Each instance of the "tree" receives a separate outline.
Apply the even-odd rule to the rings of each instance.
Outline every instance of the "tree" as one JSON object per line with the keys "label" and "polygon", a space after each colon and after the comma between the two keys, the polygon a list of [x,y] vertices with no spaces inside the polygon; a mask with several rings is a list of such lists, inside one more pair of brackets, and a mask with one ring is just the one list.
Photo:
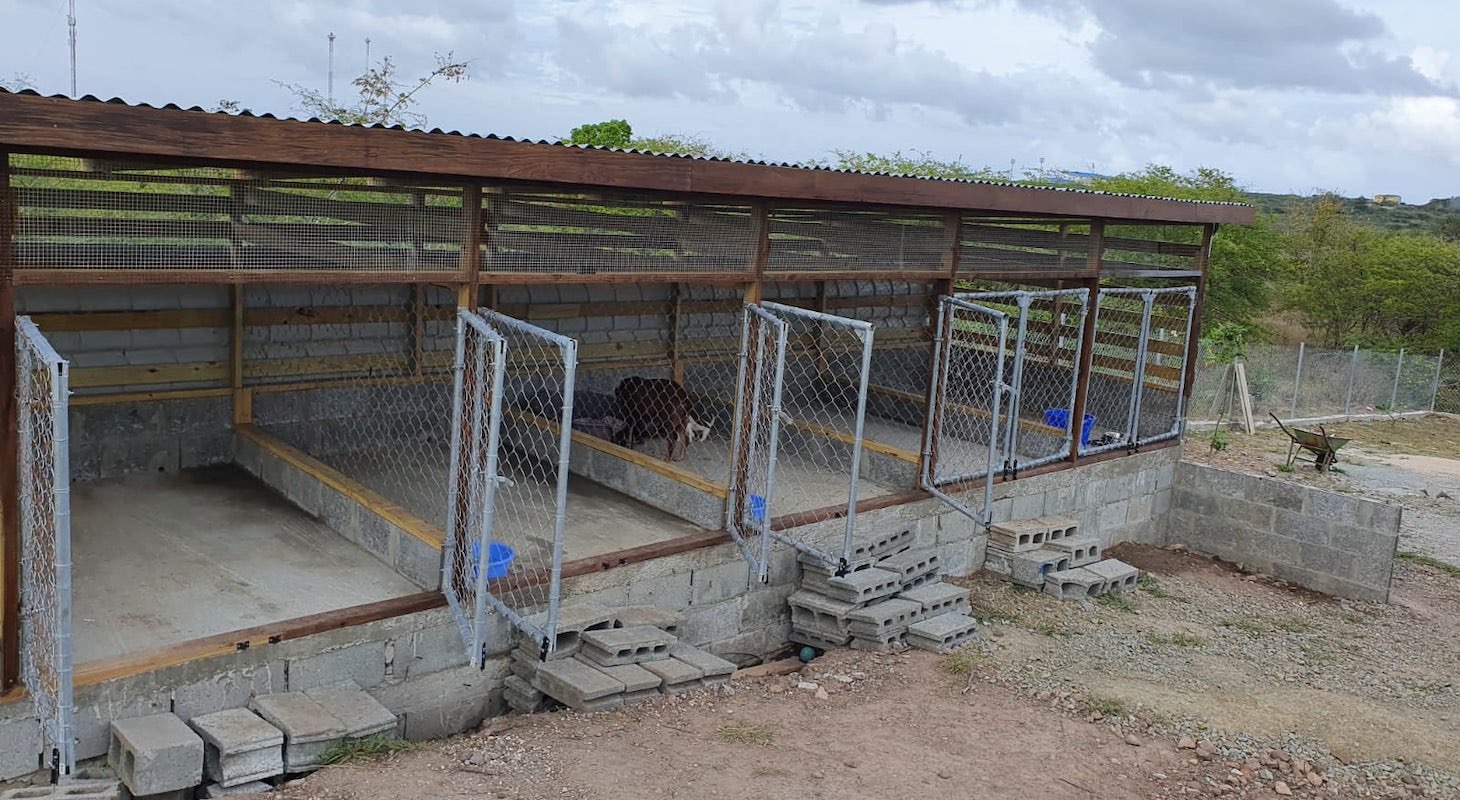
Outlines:
{"label": "tree", "polygon": [[7,79],[0,79],[0,88],[13,92],[17,92],[35,88],[35,83],[33,78],[29,74],[17,72],[13,74],[11,78]]}
{"label": "tree", "polygon": [[584,124],[573,128],[568,137],[560,140],[560,143],[578,146],[589,146],[616,149],[628,149],[634,137],[631,124],[624,119],[614,119],[601,122]]}
{"label": "tree", "polygon": [[355,101],[348,105],[333,102],[325,93],[300,85],[277,82],[295,96],[298,108],[313,117],[350,124],[424,126],[428,120],[425,115],[412,111],[417,102],[416,95],[438,79],[459,82],[468,78],[470,61],[457,61],[450,52],[436,55],[436,66],[431,72],[412,83],[399,80],[394,62],[387,56],[377,65],[351,82],[358,92]]}
{"label": "tree", "polygon": [[1008,176],[988,168],[974,168],[959,160],[940,160],[923,151],[911,151],[908,155],[899,150],[889,154],[836,150],[832,163],[814,162],[807,166],[830,166],[836,169],[868,173],[878,173],[935,179],[1008,181]]}
{"label": "tree", "polygon": [[630,123],[622,119],[612,119],[601,122],[584,124],[573,128],[568,137],[558,139],[561,144],[650,152],[659,154],[722,158],[744,158],[743,154],[732,153],[718,148],[704,138],[692,135],[668,133],[649,137],[635,137]]}

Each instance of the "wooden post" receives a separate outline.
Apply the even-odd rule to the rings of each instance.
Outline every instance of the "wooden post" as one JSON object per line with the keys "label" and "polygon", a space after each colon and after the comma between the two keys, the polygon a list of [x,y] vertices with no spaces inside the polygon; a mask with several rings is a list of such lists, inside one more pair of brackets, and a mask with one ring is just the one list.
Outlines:
{"label": "wooden post", "polygon": [[0,557],[0,640],[0,693],[10,689],[18,683],[20,674],[20,590],[19,459],[18,409],[15,391],[16,369],[16,342],[14,276],[16,257],[14,242],[18,220],[18,209],[9,176],[10,153],[0,150],[0,534],[3,538],[3,553]]}
{"label": "wooden post", "polygon": [[233,284],[231,288],[232,322],[230,333],[230,385],[232,393],[233,421],[235,425],[251,424],[252,420],[252,391],[245,387],[244,356],[246,310],[245,301],[245,287],[241,284]]}
{"label": "wooden post", "polygon": [[1086,313],[1083,330],[1083,346],[1079,357],[1075,401],[1068,423],[1071,434],[1072,445],[1069,459],[1070,463],[1079,463],[1080,440],[1083,429],[1083,419],[1086,412],[1095,345],[1098,292],[1100,284],[1099,273],[1102,261],[1104,245],[1104,223],[1097,220],[1092,220],[1089,240],[1088,267],[1097,276],[1084,280],[1088,290]]}
{"label": "wooden post", "polygon": [[[937,367],[938,363],[938,332],[935,328],[938,324],[939,310],[943,297],[954,294],[955,280],[951,277],[937,281],[930,285],[931,295],[929,305],[929,368],[928,383],[925,398],[924,430],[921,432],[925,438],[929,457],[929,467],[937,455],[937,442],[939,430],[936,417],[933,413],[935,406],[939,401],[936,391],[938,383]],[[924,460],[920,458],[918,467],[920,483],[931,483],[935,476],[926,474]],[[933,425],[931,433],[926,426]],[[955,251],[954,258],[956,264],[957,255]]]}
{"label": "wooden post", "polygon": [[683,307],[683,285],[676,282],[670,286],[668,355],[671,366],[673,380],[682,385],[684,381],[684,364],[680,354],[682,317]]}
{"label": "wooden post", "polygon": [[1183,395],[1189,403],[1194,384],[1198,356],[1196,344],[1200,340],[1205,301],[1212,242],[1218,227],[1213,224],[1203,225],[1201,247],[1196,256],[1194,265],[1200,274],[1197,280],[1197,296],[1191,319],[1186,362],[1183,367],[1185,373],[1182,388]]}
{"label": "wooden post", "polygon": [[458,287],[458,308],[474,309],[478,307],[478,287],[481,269],[481,252],[484,234],[484,223],[482,189],[481,184],[469,184],[463,188],[463,204],[464,220],[466,228],[459,268],[462,274],[463,284]]}

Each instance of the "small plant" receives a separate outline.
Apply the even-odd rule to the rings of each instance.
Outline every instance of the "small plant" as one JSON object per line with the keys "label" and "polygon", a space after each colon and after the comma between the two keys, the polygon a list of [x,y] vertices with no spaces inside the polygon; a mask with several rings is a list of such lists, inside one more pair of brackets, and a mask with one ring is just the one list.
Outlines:
{"label": "small plant", "polygon": [[1224,627],[1240,631],[1248,634],[1256,638],[1262,636],[1266,631],[1265,626],[1260,622],[1256,620],[1245,618],[1229,618],[1221,621],[1220,624]]}
{"label": "small plant", "polygon": [[1086,704],[1089,709],[1105,717],[1124,716],[1127,710],[1123,702],[1113,698],[1093,695],[1087,698]]}
{"label": "small plant", "polygon": [[1148,643],[1157,646],[1171,645],[1181,647],[1196,647],[1205,643],[1203,637],[1183,631],[1168,635],[1148,633],[1145,638]]}
{"label": "small plant", "polygon": [[975,653],[968,651],[957,651],[945,655],[940,662],[940,666],[943,670],[951,675],[962,677],[969,677],[979,660]]}
{"label": "small plant", "polygon": [[1056,623],[1050,622],[1040,622],[1033,625],[1031,629],[1036,632],[1049,637],[1055,637],[1060,635],[1064,635],[1068,632],[1062,627]]}
{"label": "small plant", "polygon": [[1333,661],[1333,655],[1327,650],[1316,645],[1305,645],[1300,649],[1306,661],[1313,663],[1326,663]]}
{"label": "small plant", "polygon": [[1169,596],[1164,590],[1157,578],[1153,575],[1142,572],[1137,579],[1137,585],[1138,589],[1145,592],[1153,597],[1161,598]]}
{"label": "small plant", "polygon": [[1277,471],[1284,473],[1294,473],[1296,468],[1291,465],[1286,463],[1279,463],[1275,465]]}
{"label": "small plant", "polygon": [[1306,620],[1299,618],[1289,618],[1275,623],[1274,627],[1285,632],[1296,634],[1308,632],[1312,630],[1312,624]]}
{"label": "small plant", "polygon": [[723,741],[741,744],[761,746],[770,746],[774,740],[774,731],[764,727],[751,724],[738,724],[736,725],[724,725],[719,728],[718,734]]}
{"label": "small plant", "polygon": [[1213,452],[1221,452],[1227,449],[1230,443],[1225,431],[1219,427],[1214,429],[1210,441],[1210,447]]}
{"label": "small plant", "polygon": [[1396,557],[1403,560],[1435,569],[1455,577],[1460,577],[1460,566],[1441,561],[1431,556],[1411,551],[1400,551],[1396,553]]}
{"label": "small plant", "polygon": [[1129,612],[1135,612],[1137,608],[1136,604],[1125,592],[1111,592],[1097,597],[1097,602],[1108,608]]}
{"label": "small plant", "polygon": [[1340,619],[1349,624],[1358,625],[1366,621],[1365,617],[1359,614],[1352,612],[1344,612],[1340,614]]}
{"label": "small plant", "polygon": [[321,760],[326,765],[342,764],[400,752],[412,751],[418,748],[417,744],[382,734],[358,740],[341,742],[325,753]]}

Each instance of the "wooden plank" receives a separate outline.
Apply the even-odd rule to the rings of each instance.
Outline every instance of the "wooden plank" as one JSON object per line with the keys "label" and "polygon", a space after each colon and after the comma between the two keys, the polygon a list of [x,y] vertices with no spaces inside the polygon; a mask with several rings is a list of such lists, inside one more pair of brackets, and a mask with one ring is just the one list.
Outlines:
{"label": "wooden plank", "polygon": [[415,282],[450,283],[459,281],[462,276],[458,271],[426,270],[340,270],[336,269],[212,268],[181,269],[172,267],[131,269],[125,268],[48,267],[17,269],[15,285],[69,286],[73,285],[201,284],[265,283],[323,285],[354,284],[406,284]]}
{"label": "wooden plank", "polygon": [[[1217,231],[1216,225],[1205,225],[1203,229],[1202,240],[1195,264],[1196,268],[1201,274],[1197,280],[1197,291],[1195,304],[1191,311],[1192,316],[1187,341],[1195,343],[1200,341],[1208,286],[1207,275],[1209,268],[1212,242]],[[1197,364],[1199,360],[1194,352],[1187,358],[1182,388],[1183,397],[1189,402],[1193,391]]]}
{"label": "wooden plank", "polygon": [[[573,446],[580,446],[610,455],[724,500],[729,495],[725,486],[671,463],[573,429],[570,435]],[[560,426],[552,421],[518,408],[504,408],[504,413],[508,416],[556,434],[560,431]]]}
{"label": "wooden plank", "polygon": [[231,397],[233,393],[232,388],[215,388],[140,392],[132,392],[109,394],[73,394],[69,403],[72,408],[114,404],[127,404],[143,402],[159,402],[180,400]]}
{"label": "wooden plank", "polygon": [[235,426],[235,433],[249,439],[262,449],[306,473],[415,538],[438,550],[444,546],[444,533],[438,528],[302,451],[267,434],[249,424]]}
{"label": "wooden plank", "polygon": [[230,385],[232,389],[232,417],[234,425],[252,423],[252,397],[246,394],[244,369],[245,327],[246,311],[244,286],[240,284],[231,287],[232,321],[230,332]]}
{"label": "wooden plank", "polygon": [[17,356],[16,352],[17,340],[14,287],[15,255],[13,244],[18,211],[10,181],[10,154],[0,148],[0,604],[0,693],[17,685],[20,677],[20,577],[21,555],[19,515],[19,457],[18,404],[16,396]]}

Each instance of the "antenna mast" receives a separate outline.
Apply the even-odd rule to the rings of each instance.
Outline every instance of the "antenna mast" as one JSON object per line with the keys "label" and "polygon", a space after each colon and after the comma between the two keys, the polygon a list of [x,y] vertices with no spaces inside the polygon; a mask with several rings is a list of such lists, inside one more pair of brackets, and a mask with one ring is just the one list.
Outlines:
{"label": "antenna mast", "polygon": [[328,105],[333,106],[334,63],[334,43],[337,36],[331,31],[328,35],[328,68],[327,99]]}
{"label": "antenna mast", "polygon": [[74,99],[77,95],[77,44],[75,0],[69,0],[69,7],[67,20],[69,32],[70,68],[71,86],[71,95]]}

